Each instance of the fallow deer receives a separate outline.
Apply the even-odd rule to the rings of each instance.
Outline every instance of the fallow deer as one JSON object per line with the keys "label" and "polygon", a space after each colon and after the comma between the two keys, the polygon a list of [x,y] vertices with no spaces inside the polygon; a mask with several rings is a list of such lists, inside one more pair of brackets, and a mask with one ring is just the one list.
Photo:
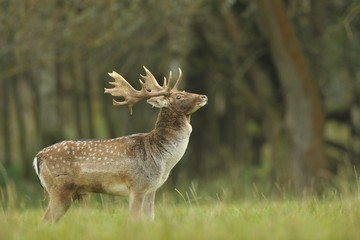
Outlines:
{"label": "fallow deer", "polygon": [[182,157],[187,147],[192,128],[190,124],[190,116],[196,111],[207,103],[207,96],[177,90],[182,75],[179,67],[179,77],[171,89],[171,70],[168,79],[164,78],[164,83],[161,87],[151,72],[144,67],[146,74],[140,81],[142,87],[141,90],[136,90],[120,75],[114,71],[108,74],[115,80],[109,83],[115,87],[104,91],[115,97],[122,97],[123,101],[119,102],[113,99],[113,106],[120,106],[127,105],[131,114],[133,105],[142,99],[147,98],[147,102],[154,107],[160,108],[155,127],[151,132],[137,134],[106,140],[86,140],[64,141],[45,148],[38,153],[33,162],[33,166],[42,186],[49,195],[49,204],[43,218],[44,222],[56,222],[66,213],[73,200],[79,199],[88,192],[104,193],[114,195],[129,195],[129,201],[131,216],[135,219],[139,218],[143,212],[148,219],[154,219],[154,203],[156,190],[160,188],[168,177],[171,170]]}

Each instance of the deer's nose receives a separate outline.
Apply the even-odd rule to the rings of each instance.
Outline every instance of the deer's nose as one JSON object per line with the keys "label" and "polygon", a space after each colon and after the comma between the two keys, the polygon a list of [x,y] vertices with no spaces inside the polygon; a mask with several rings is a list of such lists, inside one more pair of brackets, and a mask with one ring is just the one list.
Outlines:
{"label": "deer's nose", "polygon": [[208,99],[206,95],[201,95],[200,98],[207,101]]}

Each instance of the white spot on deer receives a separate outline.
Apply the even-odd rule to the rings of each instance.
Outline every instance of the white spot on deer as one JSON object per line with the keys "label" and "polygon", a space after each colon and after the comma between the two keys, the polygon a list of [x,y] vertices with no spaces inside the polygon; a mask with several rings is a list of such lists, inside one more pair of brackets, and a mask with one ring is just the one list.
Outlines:
{"label": "white spot on deer", "polygon": [[40,184],[45,188],[46,188],[45,183],[45,182],[42,175],[40,174],[40,170],[38,164],[38,159],[39,158],[35,157],[33,162],[33,166],[36,173],[40,181]]}
{"label": "white spot on deer", "polygon": [[33,162],[33,166],[35,171],[38,176],[39,176],[38,160],[38,159],[39,158],[35,157]]}

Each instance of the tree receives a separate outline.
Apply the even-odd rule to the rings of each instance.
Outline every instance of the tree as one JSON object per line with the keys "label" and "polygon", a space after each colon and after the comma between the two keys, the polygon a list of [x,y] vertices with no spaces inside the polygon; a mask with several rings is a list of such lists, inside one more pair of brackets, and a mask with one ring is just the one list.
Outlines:
{"label": "tree", "polygon": [[271,1],[263,0],[258,0],[258,11],[260,19],[259,23],[269,44],[273,60],[281,83],[285,101],[286,113],[285,119],[287,128],[288,137],[290,144],[289,153],[292,169],[292,179],[295,186],[298,190],[306,189],[311,191],[316,184],[317,187],[319,178],[327,177],[326,172],[326,162],[324,154],[324,113],[320,93],[314,80],[311,75],[308,65],[306,57],[301,50],[299,43],[292,25],[287,16],[285,8],[281,0],[275,0]]}

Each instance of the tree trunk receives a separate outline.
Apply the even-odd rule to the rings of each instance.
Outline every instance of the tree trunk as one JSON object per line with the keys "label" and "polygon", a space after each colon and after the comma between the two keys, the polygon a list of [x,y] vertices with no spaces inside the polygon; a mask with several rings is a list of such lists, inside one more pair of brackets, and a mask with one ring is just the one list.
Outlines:
{"label": "tree trunk", "polygon": [[10,122],[11,124],[10,111],[10,82],[8,78],[2,80],[2,100],[1,98],[2,104],[2,114],[3,118],[2,122],[3,128],[3,142],[4,160],[2,164],[7,168],[11,166],[12,153],[11,150],[11,144],[13,135],[11,133],[11,129]]}
{"label": "tree trunk", "polygon": [[306,190],[311,192],[322,184],[318,181],[320,177],[324,177],[326,166],[323,149],[323,139],[324,117],[319,91],[315,82],[312,78],[307,63],[306,58],[301,50],[293,28],[286,14],[286,10],[281,0],[258,0],[258,12],[260,19],[259,23],[269,44],[272,57],[283,89],[285,102],[286,113],[285,118],[290,147],[289,151],[292,170],[292,180],[296,189],[300,191]]}
{"label": "tree trunk", "polygon": [[17,144],[14,147],[20,158],[20,162],[22,163],[21,168],[22,171],[24,171],[24,175],[27,179],[29,176],[30,171],[26,171],[26,168],[29,162],[27,159],[28,145],[26,141],[27,139],[26,119],[26,115],[23,103],[24,99],[23,95],[20,90],[21,86],[21,79],[19,79],[16,75],[13,79],[13,85],[14,87],[13,91],[13,95],[19,97],[14,98],[14,106],[16,110],[15,113],[15,120],[13,124],[16,125],[18,138]]}

